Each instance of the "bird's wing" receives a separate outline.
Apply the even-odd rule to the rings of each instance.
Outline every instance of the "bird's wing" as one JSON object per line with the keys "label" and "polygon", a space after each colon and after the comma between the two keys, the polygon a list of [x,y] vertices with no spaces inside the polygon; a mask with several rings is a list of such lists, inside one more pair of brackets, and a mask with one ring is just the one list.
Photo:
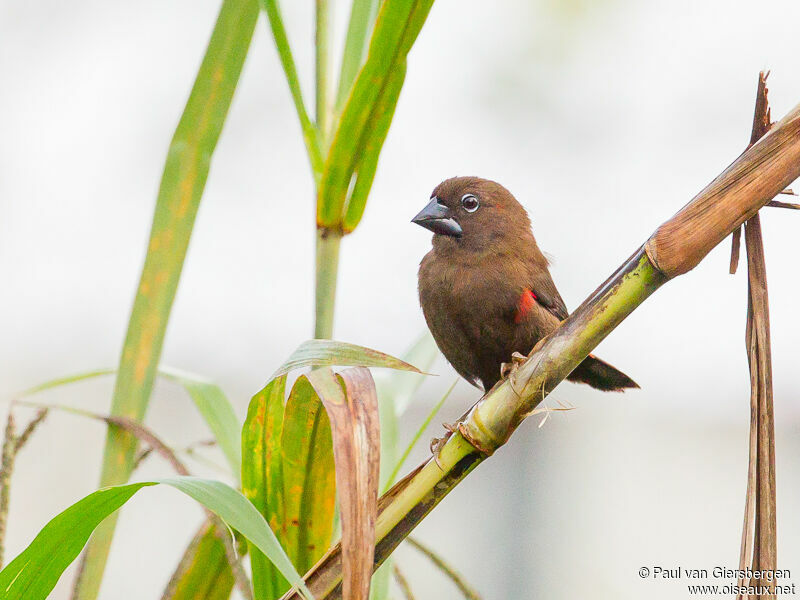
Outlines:
{"label": "bird's wing", "polygon": [[543,269],[533,275],[530,288],[535,300],[560,320],[565,319],[569,314],[565,304],[556,287],[548,271]]}

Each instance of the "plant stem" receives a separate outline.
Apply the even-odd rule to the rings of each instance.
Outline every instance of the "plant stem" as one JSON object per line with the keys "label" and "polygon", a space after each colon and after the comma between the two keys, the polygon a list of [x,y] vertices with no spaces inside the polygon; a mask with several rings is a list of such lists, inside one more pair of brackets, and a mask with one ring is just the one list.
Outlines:
{"label": "plant stem", "polygon": [[[666,222],[550,335],[542,340],[513,375],[491,390],[474,407],[441,449],[438,457],[432,457],[381,497],[376,528],[375,566],[379,565],[430,511],[476,466],[506,442],[519,425],[560,381],[564,379],[617,325],[664,283],[696,266],[708,252],[800,175],[800,108],[799,104],[774,127],[770,134],[744,152],[723,172],[672,218]],[[341,598],[341,549],[337,544],[304,578],[317,599]],[[282,599],[298,598],[297,594],[289,593]]]}
{"label": "plant stem", "polygon": [[314,338],[332,338],[333,328],[335,301],[341,233],[327,228],[318,228],[316,240],[316,276],[315,299],[315,325]]}

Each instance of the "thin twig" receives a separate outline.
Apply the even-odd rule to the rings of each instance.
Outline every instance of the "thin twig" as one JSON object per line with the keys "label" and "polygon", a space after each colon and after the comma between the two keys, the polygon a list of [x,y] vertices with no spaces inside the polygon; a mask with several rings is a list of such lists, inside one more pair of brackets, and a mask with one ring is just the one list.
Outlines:
{"label": "thin twig", "polygon": [[436,553],[428,547],[417,540],[415,537],[409,536],[405,540],[423,554],[452,581],[467,600],[481,600],[481,597],[476,590],[469,585],[458,572]]}
{"label": "thin twig", "polygon": [[415,600],[415,598],[407,578],[396,563],[393,563],[393,574],[398,585],[406,600]]}
{"label": "thin twig", "polygon": [[8,518],[10,499],[10,483],[17,454],[30,438],[38,426],[44,419],[47,413],[46,409],[40,409],[36,414],[33,420],[28,423],[21,435],[17,436],[12,406],[9,410],[2,451],[2,457],[0,465],[0,569],[3,565],[4,545]]}
{"label": "thin twig", "polygon": [[153,450],[153,446],[147,446],[138,452],[133,464],[133,470],[135,471],[141,464],[145,460],[152,454]]}
{"label": "thin twig", "polygon": [[16,440],[15,448],[15,452],[19,452],[23,446],[27,443],[33,433],[46,417],[48,413],[48,409],[44,408],[40,408],[36,413],[35,417],[31,420],[23,431]]}
{"label": "thin twig", "polygon": [[9,496],[11,473],[12,475],[17,439],[15,433],[15,424],[13,413],[9,410],[2,451],[2,464],[0,467],[0,567],[3,567],[4,545],[9,506]]}

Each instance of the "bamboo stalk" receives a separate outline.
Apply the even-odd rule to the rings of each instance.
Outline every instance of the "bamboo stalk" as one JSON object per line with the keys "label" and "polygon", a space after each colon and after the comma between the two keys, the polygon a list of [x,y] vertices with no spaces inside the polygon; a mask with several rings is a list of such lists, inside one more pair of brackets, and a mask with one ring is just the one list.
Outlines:
{"label": "bamboo stalk", "polygon": [[316,239],[316,273],[315,296],[315,325],[314,338],[332,339],[338,270],[340,244],[342,237],[341,233],[327,228],[318,228]]}
{"label": "bamboo stalk", "polygon": [[[561,380],[565,378],[609,332],[669,279],[693,269],[708,252],[800,175],[800,108],[799,104],[766,136],[742,154],[688,204],[662,226],[552,334],[541,341],[511,378],[501,382],[484,396],[441,449],[438,460],[430,459],[401,481],[381,498],[376,526],[376,567],[384,560],[404,537],[473,469],[508,439],[516,428]],[[341,554],[337,545],[305,576],[309,586],[317,599],[341,597]],[[290,591],[283,600],[299,597]]]}

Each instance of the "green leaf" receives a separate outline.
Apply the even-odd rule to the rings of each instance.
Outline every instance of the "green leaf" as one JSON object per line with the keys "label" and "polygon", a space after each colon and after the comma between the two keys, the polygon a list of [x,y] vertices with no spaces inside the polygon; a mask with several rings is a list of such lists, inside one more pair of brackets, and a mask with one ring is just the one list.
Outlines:
{"label": "green leaf", "polygon": [[[241,465],[240,426],[232,405],[219,386],[201,376],[192,374],[169,367],[163,367],[158,370],[159,375],[180,385],[185,389],[208,426],[227,459],[234,476],[238,481]],[[22,398],[63,385],[74,383],[97,377],[115,374],[116,369],[99,369],[54,379],[24,391],[16,397]],[[65,406],[54,407],[98,418],[114,419],[114,416],[100,415]]]}
{"label": "green leaf", "polygon": [[238,531],[271,559],[292,584],[298,587],[305,598],[312,599],[312,595],[291,563],[264,519],[252,504],[237,491],[221,482],[190,477],[179,477],[108,487],[92,493],[65,510],[48,523],[25,550],[0,572],[0,593],[5,600],[44,600],[53,588],[63,572],[77,556],[91,534],[102,521],[117,510],[141,488],[162,483],[175,488],[191,497],[222,518],[229,526]]}
{"label": "green leaf", "polygon": [[198,376],[170,368],[163,367],[158,371],[162,376],[179,384],[185,389],[193,401],[196,407],[206,422],[225,456],[237,481],[239,477],[241,465],[241,456],[240,425],[232,405],[220,387],[214,383]]}
{"label": "green leaf", "polygon": [[351,366],[382,367],[418,373],[421,373],[416,367],[401,360],[375,350],[352,344],[323,339],[313,339],[302,343],[287,360],[269,379],[273,379],[294,369],[310,366]]}
{"label": "green leaf", "polygon": [[276,46],[300,123],[309,159],[315,179],[318,180],[321,174],[323,162],[321,134],[319,130],[309,117],[303,98],[296,67],[280,11],[278,0],[259,0],[262,8],[266,12]]}
{"label": "green leaf", "polygon": [[[256,0],[224,0],[192,90],[170,145],[160,185],[146,258],[128,326],[113,397],[111,414],[141,421],[146,411],[159,361],[166,329],[199,204],[204,190],[212,157],[224,124],[250,43],[259,12]],[[97,597],[116,521],[112,517],[99,528],[89,544],[76,588],[76,600],[93,600]],[[108,431],[100,485],[118,484],[127,481],[132,469],[137,440],[126,432],[112,429]]]}
{"label": "green leaf", "polygon": [[389,591],[393,567],[393,558],[389,556],[374,573],[372,577],[369,600],[388,600],[389,596]]}
{"label": "green leaf", "polygon": [[[283,476],[282,470],[281,443],[284,409],[285,375],[273,380],[252,398],[242,432],[242,480],[243,492],[267,521],[279,539],[285,542],[286,532],[284,527]],[[271,600],[280,596],[289,588],[289,583],[257,548],[250,544],[253,587],[255,600]]]}
{"label": "green leaf", "polygon": [[316,393],[306,377],[300,376],[294,384],[285,408],[281,452],[283,465],[286,542],[284,548],[299,572],[305,573],[319,560],[332,542],[336,494],[334,459],[330,424],[328,415]]}
{"label": "green leaf", "polygon": [[[317,221],[319,227],[336,228],[343,224],[348,193],[353,183],[353,177],[364,178],[359,190],[359,203],[366,197],[377,163],[377,157],[371,154],[379,151],[387,131],[393,110],[404,78],[407,55],[425,21],[434,0],[385,0],[381,7],[370,42],[367,60],[358,75],[341,116],[332,144],[325,162],[318,192]],[[364,207],[355,206],[348,222],[350,229],[354,228]]]}
{"label": "green leaf", "polygon": [[381,150],[389,130],[404,81],[407,68],[405,63],[400,63],[390,74],[385,87],[378,99],[373,110],[373,116],[365,130],[364,135],[365,143],[361,152],[362,156],[358,165],[355,181],[347,205],[342,224],[343,233],[350,233],[357,227],[363,215],[377,168]]}
{"label": "green leaf", "polygon": [[226,555],[224,545],[218,535],[229,535],[227,530],[220,533],[214,524],[206,522],[200,529],[184,554],[163,595],[161,600],[229,600],[235,582],[231,567]]}
{"label": "green leaf", "polygon": [[116,373],[116,369],[106,368],[80,373],[51,380],[28,389],[18,394],[19,398],[28,396],[57,387],[90,379],[102,376],[111,375]]}
{"label": "green leaf", "polygon": [[336,113],[340,112],[351,91],[354,80],[362,65],[366,48],[367,34],[374,22],[380,0],[353,0],[342,59],[335,109]]}

